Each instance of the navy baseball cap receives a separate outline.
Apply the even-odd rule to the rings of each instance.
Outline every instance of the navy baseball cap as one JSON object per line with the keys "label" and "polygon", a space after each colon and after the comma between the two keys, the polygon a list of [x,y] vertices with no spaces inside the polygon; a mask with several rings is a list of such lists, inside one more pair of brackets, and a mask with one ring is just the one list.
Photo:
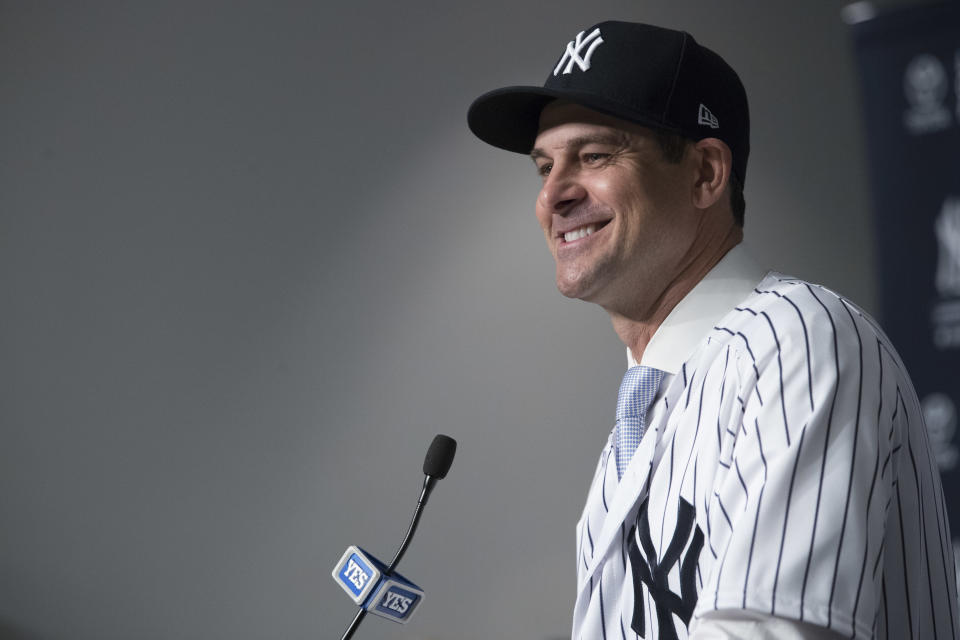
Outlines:
{"label": "navy baseball cap", "polygon": [[719,55],[700,45],[688,33],[645,24],[611,21],[605,21],[584,30],[568,43],[542,86],[512,86],[488,92],[475,100],[468,110],[468,124],[472,132],[485,142],[503,149],[526,154],[531,151],[538,132],[540,112],[554,99],[564,99],[649,128],[675,133],[692,140],[718,138],[727,144],[732,153],[734,174],[744,184],[749,150],[749,118],[746,92],[737,74]]}

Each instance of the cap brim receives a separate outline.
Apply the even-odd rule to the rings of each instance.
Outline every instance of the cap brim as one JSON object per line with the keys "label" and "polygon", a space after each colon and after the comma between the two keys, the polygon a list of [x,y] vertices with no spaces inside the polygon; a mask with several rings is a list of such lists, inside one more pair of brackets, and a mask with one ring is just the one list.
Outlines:
{"label": "cap brim", "polygon": [[491,91],[478,97],[468,109],[468,127],[478,138],[496,147],[510,151],[526,154],[532,150],[538,133],[540,114],[546,105],[556,99],[562,98],[585,106],[597,111],[651,128],[686,135],[682,130],[641,112],[632,110],[620,104],[605,100],[593,94],[528,86],[514,86]]}
{"label": "cap brim", "polygon": [[469,129],[481,140],[496,147],[510,151],[526,154],[531,151],[538,131],[540,113],[546,104],[559,97],[562,93],[540,87],[524,86],[514,86],[494,90],[480,96],[470,106],[467,116]]}

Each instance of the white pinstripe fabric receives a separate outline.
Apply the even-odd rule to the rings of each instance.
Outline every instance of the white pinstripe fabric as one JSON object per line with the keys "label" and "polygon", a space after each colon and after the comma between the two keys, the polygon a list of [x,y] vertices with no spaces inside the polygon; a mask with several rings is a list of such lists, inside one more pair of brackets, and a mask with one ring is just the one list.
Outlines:
{"label": "white pinstripe fabric", "polygon": [[[714,323],[677,372],[662,383],[661,397],[647,417],[647,435],[616,487],[600,464],[581,524],[578,593],[572,637],[576,639],[684,639],[699,617],[709,612],[743,610],[811,624],[857,640],[960,639],[951,539],[939,480],[916,395],[900,359],[873,321],[848,301],[826,289],[772,273]],[[693,595],[693,610],[680,606],[680,595]],[[728,285],[720,281],[710,293]],[[691,580],[684,589],[684,570]]]}
{"label": "white pinstripe fabric", "polygon": [[616,462],[618,478],[622,478],[624,472],[639,444],[644,432],[647,411],[656,394],[664,372],[648,366],[639,365],[628,369],[623,378],[618,395],[615,432],[616,444]]}

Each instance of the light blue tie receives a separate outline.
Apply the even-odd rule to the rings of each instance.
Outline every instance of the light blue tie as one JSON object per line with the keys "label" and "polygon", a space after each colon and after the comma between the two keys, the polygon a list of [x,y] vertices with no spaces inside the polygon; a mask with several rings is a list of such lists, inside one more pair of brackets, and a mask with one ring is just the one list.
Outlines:
{"label": "light blue tie", "polygon": [[616,419],[616,461],[618,478],[622,478],[624,472],[638,447],[646,426],[646,415],[649,407],[656,394],[664,373],[663,371],[652,367],[638,365],[628,369],[623,378],[618,396]]}

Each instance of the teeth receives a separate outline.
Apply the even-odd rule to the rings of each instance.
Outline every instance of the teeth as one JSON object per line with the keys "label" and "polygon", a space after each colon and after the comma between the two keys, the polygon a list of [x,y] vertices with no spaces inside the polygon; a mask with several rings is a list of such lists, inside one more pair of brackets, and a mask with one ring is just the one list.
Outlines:
{"label": "teeth", "polygon": [[564,234],[564,239],[567,243],[587,236],[595,232],[596,228],[595,224],[590,224]]}

